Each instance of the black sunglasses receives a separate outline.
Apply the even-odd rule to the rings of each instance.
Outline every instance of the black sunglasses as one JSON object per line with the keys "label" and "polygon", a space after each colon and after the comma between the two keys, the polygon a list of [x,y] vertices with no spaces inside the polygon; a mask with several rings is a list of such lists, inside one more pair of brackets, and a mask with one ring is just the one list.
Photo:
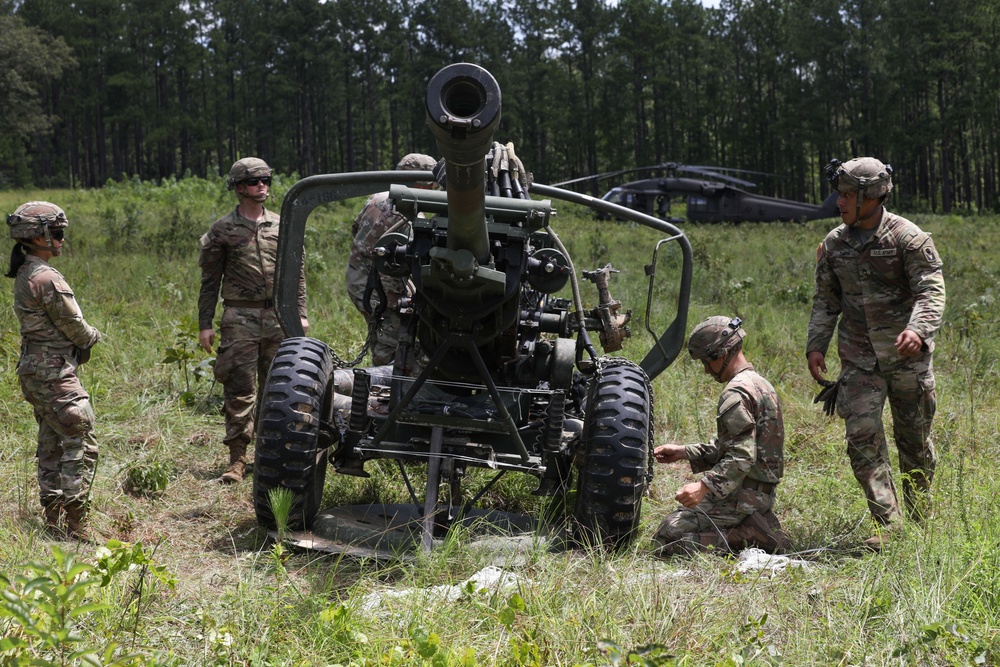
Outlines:
{"label": "black sunglasses", "polygon": [[63,229],[56,229],[50,231],[50,235],[52,239],[59,241],[63,241],[65,233]]}
{"label": "black sunglasses", "polygon": [[271,177],[258,177],[256,178],[250,178],[244,181],[247,185],[252,186],[257,186],[259,183],[270,187],[271,181]]}

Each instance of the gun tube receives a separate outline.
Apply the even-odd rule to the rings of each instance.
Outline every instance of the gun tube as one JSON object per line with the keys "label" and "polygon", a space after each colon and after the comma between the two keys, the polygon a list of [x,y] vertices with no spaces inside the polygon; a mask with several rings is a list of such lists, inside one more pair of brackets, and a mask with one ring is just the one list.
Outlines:
{"label": "gun tube", "polygon": [[470,63],[457,63],[439,70],[428,84],[426,99],[427,121],[435,137],[438,149],[446,164],[446,187],[448,195],[448,223],[447,246],[449,250],[469,250],[479,263],[489,263],[489,243],[485,215],[485,157],[490,148],[501,117],[501,91],[495,79],[486,69]]}

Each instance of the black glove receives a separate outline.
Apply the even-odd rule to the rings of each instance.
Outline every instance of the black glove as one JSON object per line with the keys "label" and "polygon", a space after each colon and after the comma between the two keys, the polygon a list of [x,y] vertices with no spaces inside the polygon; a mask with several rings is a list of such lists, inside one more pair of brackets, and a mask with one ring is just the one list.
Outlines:
{"label": "black glove", "polygon": [[91,348],[86,348],[74,347],[75,355],[78,365],[82,365],[86,363],[90,360],[91,356]]}
{"label": "black glove", "polygon": [[823,403],[823,410],[826,415],[831,416],[835,414],[836,410],[837,394],[839,387],[839,380],[835,382],[824,380],[817,381],[823,388],[814,399],[814,403]]}

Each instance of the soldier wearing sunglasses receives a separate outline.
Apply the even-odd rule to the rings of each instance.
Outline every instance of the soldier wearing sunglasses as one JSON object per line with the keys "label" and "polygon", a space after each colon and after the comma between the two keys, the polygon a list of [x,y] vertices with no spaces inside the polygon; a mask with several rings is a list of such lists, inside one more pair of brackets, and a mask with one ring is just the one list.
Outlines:
{"label": "soldier wearing sunglasses", "polygon": [[[244,480],[248,464],[247,449],[252,439],[259,410],[258,389],[265,379],[278,347],[284,336],[274,310],[273,287],[280,215],[265,208],[270,192],[272,170],[261,158],[247,157],[233,163],[227,184],[240,200],[235,209],[212,224],[209,230],[200,240],[199,264],[202,275],[198,306],[199,340],[202,347],[211,354],[215,342],[214,315],[220,292],[223,302],[223,311],[220,323],[220,340],[214,370],[215,379],[223,385],[226,431],[224,442],[229,451],[229,465],[217,481],[226,485]],[[304,269],[299,282],[298,302],[303,328],[308,331]]]}
{"label": "soldier wearing sunglasses", "polygon": [[87,517],[91,485],[98,455],[98,447],[94,434],[95,412],[77,374],[78,367],[89,359],[91,348],[101,340],[101,333],[86,322],[72,290],[61,273],[48,263],[61,254],[68,220],[61,207],[46,201],[31,201],[17,208],[7,219],[9,235],[15,242],[6,276],[14,279],[14,309],[20,323],[21,351],[17,366],[17,374],[24,398],[31,404],[38,429],[36,454],[39,492],[46,528],[51,536],[88,541]]}

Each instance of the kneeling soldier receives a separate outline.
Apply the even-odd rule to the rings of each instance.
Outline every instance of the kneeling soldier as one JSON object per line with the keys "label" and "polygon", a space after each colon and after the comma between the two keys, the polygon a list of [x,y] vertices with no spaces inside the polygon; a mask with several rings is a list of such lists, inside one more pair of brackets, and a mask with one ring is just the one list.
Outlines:
{"label": "kneeling soldier", "polygon": [[702,551],[710,547],[722,552],[734,552],[746,547],[758,547],[773,553],[782,553],[791,547],[772,511],[776,487],[783,473],[783,423],[780,402],[772,385],[756,372],[743,353],[742,341],[746,334],[740,319],[715,316],[694,327],[687,347],[692,358],[703,363],[704,370],[718,382],[726,384],[718,402],[717,415],[718,437],[707,444],[664,444],[653,450],[656,461],[666,463],[687,459],[694,473],[705,472],[701,480],[684,485],[674,497],[684,506],[665,518],[652,538],[658,555],[665,556]]}

